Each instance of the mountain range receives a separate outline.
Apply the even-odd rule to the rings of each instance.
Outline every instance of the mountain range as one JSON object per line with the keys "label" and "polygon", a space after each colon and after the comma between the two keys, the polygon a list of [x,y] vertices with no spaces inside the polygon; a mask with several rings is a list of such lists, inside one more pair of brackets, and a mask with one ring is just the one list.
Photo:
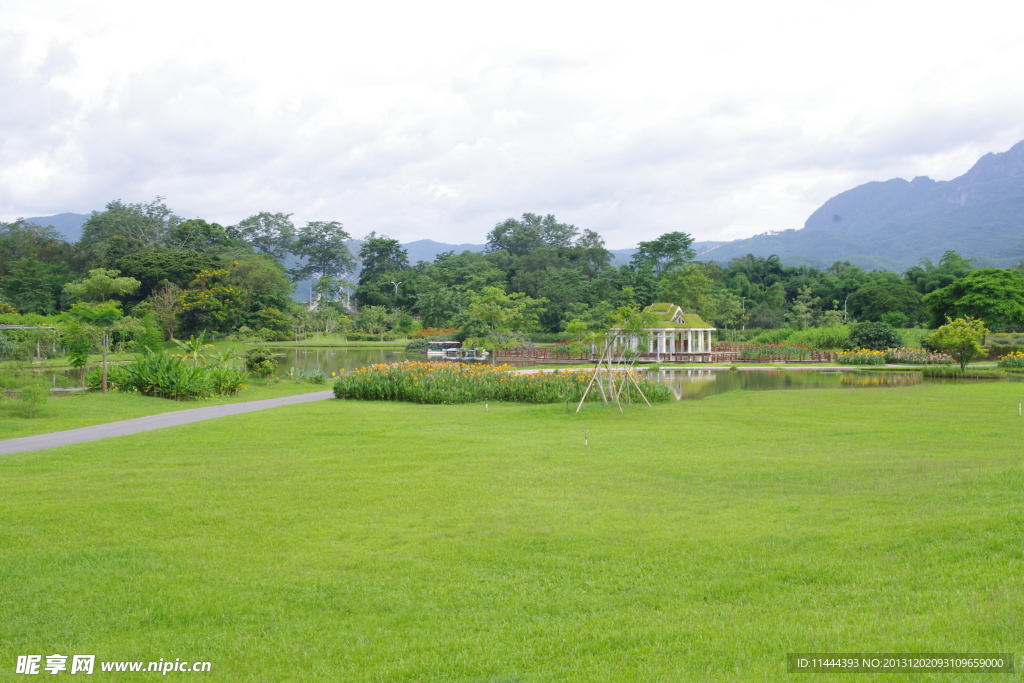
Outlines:
{"label": "mountain range", "polygon": [[787,230],[724,243],[703,252],[700,259],[721,262],[750,253],[759,256],[777,255],[788,265],[806,264],[825,268],[836,260],[845,260],[869,269],[902,270],[926,258],[937,260],[946,250],[954,250],[964,256],[977,258],[979,264],[1008,267],[1024,260],[1024,140],[1005,152],[984,154],[967,173],[948,181],[936,181],[922,175],[910,181],[899,179],[866,183],[832,197],[808,217],[802,229]]}
{"label": "mountain range", "polygon": [[[866,183],[832,197],[809,216],[802,229],[790,229],[727,242],[706,241],[693,244],[700,260],[724,263],[732,258],[749,254],[760,256],[778,255],[786,265],[809,265],[823,268],[840,259],[868,269],[901,271],[925,258],[938,260],[947,249],[978,260],[978,264],[1008,267],[1024,261],[1024,140],[1005,152],[984,154],[967,173],[948,181],[936,181],[922,175],[909,181],[900,178]],[[448,244],[425,239],[403,244],[411,263],[431,261],[442,252],[483,251],[485,244]],[[52,216],[34,217],[25,220],[55,227],[71,241],[78,241],[87,214],[63,213]],[[636,249],[612,250],[615,265],[627,264]],[[360,242],[354,239],[349,245],[356,253]]]}

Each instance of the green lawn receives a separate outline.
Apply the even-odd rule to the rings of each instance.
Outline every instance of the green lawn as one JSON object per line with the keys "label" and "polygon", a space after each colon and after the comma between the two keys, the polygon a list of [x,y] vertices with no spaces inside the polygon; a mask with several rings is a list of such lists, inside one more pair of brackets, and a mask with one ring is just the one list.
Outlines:
{"label": "green lawn", "polygon": [[[327,401],[237,416],[112,440],[0,458],[0,675],[12,675],[16,654],[89,653],[101,660],[208,659],[217,681],[787,681],[786,652],[1024,652],[1024,458],[1020,449],[1024,420],[1017,417],[1018,384],[978,383],[879,389],[737,392],[710,399],[617,410],[588,405],[574,418],[559,406],[435,406]],[[897,674],[855,680],[922,680]],[[949,675],[925,680],[977,680]]]}
{"label": "green lawn", "polygon": [[269,385],[258,379],[250,379],[247,389],[240,392],[238,396],[212,398],[195,401],[183,402],[112,391],[105,395],[98,392],[65,394],[54,394],[44,406],[36,409],[34,416],[29,420],[24,406],[15,399],[0,397],[0,439],[14,438],[87,426],[174,411],[215,405],[289,396],[297,394],[330,389],[330,384],[316,385],[283,380]]}

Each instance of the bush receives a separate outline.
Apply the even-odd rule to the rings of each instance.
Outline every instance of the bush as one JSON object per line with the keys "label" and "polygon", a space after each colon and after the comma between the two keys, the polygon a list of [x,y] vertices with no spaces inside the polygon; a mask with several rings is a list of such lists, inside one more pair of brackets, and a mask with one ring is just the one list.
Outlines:
{"label": "bush", "polygon": [[768,344],[786,341],[795,331],[790,328],[781,328],[760,333],[750,341],[754,344]]}
{"label": "bush", "polygon": [[884,365],[886,361],[886,356],[885,352],[871,349],[859,349],[857,350],[844,352],[837,354],[836,361],[843,364],[862,365]]}
{"label": "bush", "polygon": [[850,334],[850,328],[845,326],[808,328],[804,330],[794,332],[785,340],[790,344],[807,346],[814,349],[823,350],[832,350],[844,348]]}
{"label": "bush", "polygon": [[882,351],[892,348],[900,348],[904,346],[901,335],[889,325],[884,323],[866,322],[855,325],[850,332],[846,345],[846,349],[868,349]]}
{"label": "bush", "polygon": [[278,370],[278,362],[274,353],[269,349],[265,347],[255,347],[247,352],[244,359],[246,370],[261,379],[266,380]]}
{"label": "bush", "polygon": [[887,363],[909,364],[950,364],[954,360],[949,356],[942,353],[932,353],[921,349],[907,348],[900,348],[898,349],[890,349],[885,351],[885,359]]}
{"label": "bush", "polygon": [[326,373],[319,370],[303,370],[293,366],[288,370],[288,378],[293,380],[297,383],[304,381],[314,384],[324,384],[326,381]]}
{"label": "bush", "polygon": [[909,317],[903,313],[898,311],[892,311],[882,314],[880,317],[881,322],[889,325],[894,328],[906,328],[910,321]]}
{"label": "bush", "polygon": [[805,346],[780,342],[776,343],[755,344],[741,348],[738,360],[757,362],[788,361],[801,361],[810,359],[812,350]]}
{"label": "bush", "polygon": [[[590,381],[591,374],[586,372],[563,371],[554,373],[518,374],[509,372],[507,366],[497,368],[457,363],[408,362],[370,366],[345,373],[334,383],[334,397],[341,399],[402,401],[430,404],[461,404],[488,400],[530,403],[558,403],[568,400],[579,401]],[[668,401],[673,395],[666,385],[635,375],[636,379],[649,401]],[[631,382],[623,392],[622,400],[642,401]],[[594,388],[588,396],[588,400],[601,400],[601,392]]]}

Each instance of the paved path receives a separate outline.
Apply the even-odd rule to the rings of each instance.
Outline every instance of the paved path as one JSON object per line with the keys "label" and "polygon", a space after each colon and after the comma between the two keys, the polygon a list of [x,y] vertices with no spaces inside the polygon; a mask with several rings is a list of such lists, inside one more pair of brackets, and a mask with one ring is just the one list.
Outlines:
{"label": "paved path", "polygon": [[333,398],[333,391],[326,390],[287,397],[244,402],[185,410],[49,433],[0,441],[0,455],[44,449],[164,428],[205,420],[277,407]]}

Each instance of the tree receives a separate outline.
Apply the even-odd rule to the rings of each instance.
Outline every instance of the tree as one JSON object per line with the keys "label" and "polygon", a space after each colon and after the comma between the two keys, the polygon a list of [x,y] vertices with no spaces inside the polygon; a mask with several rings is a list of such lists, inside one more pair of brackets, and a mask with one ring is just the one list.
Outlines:
{"label": "tree", "polygon": [[382,306],[366,306],[360,312],[356,320],[357,326],[362,329],[371,334],[379,334],[382,342],[384,334],[388,331],[389,314],[386,308]]}
{"label": "tree", "polygon": [[468,319],[485,323],[491,332],[502,331],[529,331],[536,328],[539,315],[544,312],[545,299],[535,299],[523,293],[507,294],[498,287],[486,287],[479,293],[472,293],[468,307]]}
{"label": "tree", "polygon": [[168,230],[165,239],[167,246],[179,251],[185,251],[201,253],[220,252],[233,246],[235,242],[224,227],[216,223],[210,223],[203,219],[196,219],[182,220]]}
{"label": "tree", "polygon": [[359,282],[361,284],[380,275],[402,271],[409,268],[408,255],[397,240],[382,236],[378,237],[375,232],[371,232],[366,238],[360,249],[359,256],[361,267]]}
{"label": "tree", "polygon": [[174,341],[174,333],[178,323],[178,317],[181,311],[181,297],[183,290],[174,283],[165,281],[160,287],[155,290],[147,300],[150,306],[149,310],[162,331],[164,341]]}
{"label": "tree", "polygon": [[884,314],[892,312],[901,313],[910,321],[917,321],[921,319],[923,311],[922,296],[917,290],[905,283],[893,281],[882,281],[862,285],[846,301],[852,314],[859,319],[870,321],[879,321]]}
{"label": "tree", "polygon": [[188,341],[174,340],[176,345],[185,353],[179,354],[183,361],[187,361],[190,357],[193,361],[194,366],[198,367],[201,358],[205,366],[206,362],[206,356],[202,349],[210,348],[214,348],[212,344],[205,343],[205,330],[198,337],[192,336]]}
{"label": "tree", "polygon": [[138,290],[141,284],[137,279],[130,277],[119,277],[121,271],[98,268],[89,271],[88,278],[80,282],[66,285],[65,290],[72,296],[81,301],[94,301],[105,302],[107,298],[126,295]]}
{"label": "tree", "polygon": [[390,296],[381,296],[392,283],[405,282],[412,278],[401,274],[409,269],[408,255],[398,241],[384,236],[377,237],[375,233],[370,233],[360,249],[359,256],[362,265],[355,298],[358,305],[381,305],[389,301],[394,305],[398,305],[399,297],[395,291]]}
{"label": "tree", "polygon": [[947,324],[940,327],[927,339],[929,346],[937,350],[944,351],[953,357],[960,365],[961,373],[965,371],[967,365],[972,359],[986,355],[982,343],[989,331],[981,320],[965,317],[954,319],[948,319]]}
{"label": "tree", "polygon": [[903,273],[903,278],[920,293],[924,295],[950,285],[955,281],[971,272],[974,268],[974,259],[966,259],[954,251],[946,251],[937,266],[929,259],[922,259],[919,266],[913,266]]}
{"label": "tree", "polygon": [[105,302],[80,302],[75,304],[69,312],[75,320],[100,329],[100,340],[99,345],[102,357],[102,393],[107,394],[108,357],[111,343],[111,333],[115,325],[123,317],[119,302],[113,301]]}
{"label": "tree", "polygon": [[344,230],[341,223],[335,222],[314,221],[308,223],[298,231],[294,243],[294,253],[305,259],[305,264],[292,270],[292,276],[296,280],[325,277],[340,277],[355,268],[355,262],[345,241],[351,239],[349,233]]}
{"label": "tree", "polygon": [[1024,325],[1024,275],[1013,269],[985,268],[973,271],[950,284],[925,296],[924,301],[931,314],[931,326],[936,327],[949,318],[976,318],[993,327],[1019,327]]}
{"label": "tree", "polygon": [[42,315],[54,314],[56,307],[56,299],[52,266],[39,261],[34,255],[19,259],[9,266],[8,276],[0,278],[0,292],[5,300],[14,306],[20,314],[34,313]]}
{"label": "tree", "polygon": [[162,283],[169,282],[180,288],[186,287],[200,271],[223,269],[229,264],[218,256],[193,252],[148,251],[135,253],[118,259],[114,264],[123,276],[136,278],[141,284],[138,291],[134,296],[123,298],[127,307],[150,296]]}
{"label": "tree", "polygon": [[[532,213],[524,213],[520,220],[510,218],[496,225],[488,235],[487,251],[494,252],[503,250],[514,256],[522,256],[542,247],[557,248],[566,248],[572,246],[573,240],[579,233],[579,229],[570,224],[559,223],[551,213],[543,217]],[[592,243],[595,233],[589,231],[584,240],[586,244]]]}
{"label": "tree", "polygon": [[89,354],[97,348],[101,333],[99,329],[81,321],[74,321],[63,329],[63,340],[68,353],[68,362],[69,366],[82,372],[82,390],[84,395],[86,389],[84,368],[88,363]]}
{"label": "tree", "polygon": [[94,212],[84,225],[80,244],[90,258],[95,262],[111,263],[117,257],[140,251],[149,250],[164,245],[166,236],[181,220],[163,203],[164,197],[158,196],[150,203],[125,204],[119,199],[107,204],[104,212]]}
{"label": "tree", "polygon": [[632,259],[632,265],[636,268],[647,266],[651,268],[656,277],[660,277],[665,273],[687,263],[694,258],[695,253],[691,246],[694,240],[689,234],[681,232],[670,232],[662,235],[655,240],[647,242],[639,242],[638,249]]}
{"label": "tree", "polygon": [[240,221],[237,225],[229,227],[226,231],[230,237],[243,239],[259,252],[270,256],[278,261],[282,261],[286,255],[292,251],[295,234],[294,225],[290,219],[292,214],[261,212]]}

